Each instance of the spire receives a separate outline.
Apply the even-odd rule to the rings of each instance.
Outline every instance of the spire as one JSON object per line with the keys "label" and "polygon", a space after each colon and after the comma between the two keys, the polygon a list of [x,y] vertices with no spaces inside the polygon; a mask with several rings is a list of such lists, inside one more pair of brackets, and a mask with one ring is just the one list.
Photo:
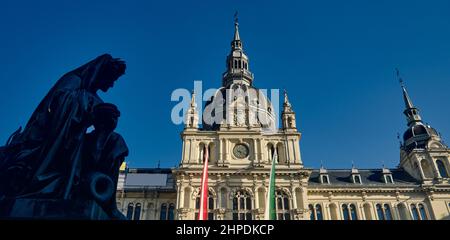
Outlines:
{"label": "spire", "polygon": [[226,64],[227,70],[223,75],[223,81],[222,85],[225,87],[229,87],[232,83],[241,83],[247,85],[252,85],[253,78],[253,74],[249,71],[249,60],[243,50],[242,43],[239,32],[239,24],[238,22],[237,11],[234,16],[234,26],[235,28],[233,40],[231,42],[231,51],[227,58]]}
{"label": "spire", "polygon": [[234,15],[234,20],[235,30],[233,39],[231,43],[232,50],[241,50],[242,52],[242,44],[239,33],[238,13],[237,11],[236,11]]}
{"label": "spire", "polygon": [[408,126],[410,126],[414,125],[418,123],[422,123],[422,121],[421,117],[419,113],[419,109],[416,108],[413,104],[406,89],[403,79],[400,76],[398,69],[396,69],[396,74],[401,86],[405,107],[404,113],[406,117]]}
{"label": "spire", "polygon": [[405,108],[407,108],[405,109],[414,108],[413,104],[404,85],[402,80],[401,84],[402,92],[403,92],[403,96],[405,104]]}
{"label": "spire", "polygon": [[296,117],[288,98],[287,92],[288,91],[284,90],[284,101],[282,115],[282,123],[283,129],[288,130],[295,130],[296,128],[296,121],[295,119]]}

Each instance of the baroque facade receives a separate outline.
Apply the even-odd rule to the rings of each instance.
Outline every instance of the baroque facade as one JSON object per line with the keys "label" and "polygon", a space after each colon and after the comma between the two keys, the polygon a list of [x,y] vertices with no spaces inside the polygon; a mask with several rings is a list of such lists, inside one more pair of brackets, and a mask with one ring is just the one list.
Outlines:
{"label": "baroque facade", "polygon": [[304,167],[299,144],[301,135],[296,126],[296,115],[285,91],[281,120],[281,128],[276,128],[277,117],[272,104],[253,84],[254,77],[249,68],[249,59],[244,52],[239,33],[239,26],[236,20],[234,37],[231,43],[231,50],[226,61],[227,69],[223,76],[222,85],[206,104],[205,111],[211,110],[209,115],[202,117],[201,128],[194,94],[186,118],[186,126],[181,134],[182,142],[181,162],[177,168],[169,169],[142,169],[123,168],[119,177],[117,200],[119,207],[129,219],[158,219],[165,220],[178,219],[183,220],[196,219],[199,206],[199,194],[204,156],[204,151],[208,151],[209,219],[224,220],[236,220],[263,219],[271,163],[275,151],[278,156],[276,166],[276,204],[277,220],[413,220],[450,219],[450,149],[444,144],[436,130],[422,121],[419,111],[413,104],[406,89],[402,84],[407,126],[400,149],[400,165],[395,169],[358,169],[336,170],[323,168],[315,169]]}

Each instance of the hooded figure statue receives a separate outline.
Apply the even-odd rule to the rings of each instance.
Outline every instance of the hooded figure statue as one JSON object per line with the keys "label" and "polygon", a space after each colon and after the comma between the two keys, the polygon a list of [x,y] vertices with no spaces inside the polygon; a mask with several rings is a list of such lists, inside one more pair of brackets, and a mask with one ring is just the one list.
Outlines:
{"label": "hooded figure statue", "polygon": [[94,106],[103,102],[96,93],[99,89],[106,92],[125,71],[126,66],[124,62],[108,54],[104,54],[84,65],[62,76],[43,99],[34,112],[22,132],[19,130],[13,133],[5,146],[0,148],[0,200],[20,198],[37,198],[70,199],[74,188],[78,185],[80,180],[81,148],[84,137],[88,127],[92,126],[92,113]]}

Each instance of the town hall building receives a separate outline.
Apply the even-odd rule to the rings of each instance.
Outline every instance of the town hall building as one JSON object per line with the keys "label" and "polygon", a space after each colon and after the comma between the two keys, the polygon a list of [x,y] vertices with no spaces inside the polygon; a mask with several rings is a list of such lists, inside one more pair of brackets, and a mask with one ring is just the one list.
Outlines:
{"label": "town hall building", "polygon": [[[119,178],[117,194],[118,208],[131,220],[183,220],[196,219],[199,208],[201,177],[205,157],[204,150],[208,151],[208,218],[212,220],[258,220],[264,218],[271,163],[276,160],[275,182],[276,214],[278,220],[435,220],[450,219],[450,150],[442,141],[436,130],[423,122],[419,110],[412,102],[404,85],[401,87],[405,105],[404,113],[407,124],[400,150],[399,164],[397,168],[365,169],[354,168],[342,170],[308,168],[303,161],[300,148],[301,134],[296,126],[296,114],[285,91],[280,117],[274,110],[272,103],[254,84],[254,76],[250,69],[249,57],[245,53],[239,33],[239,25],[236,20],[231,50],[226,60],[226,70],[222,77],[222,83],[214,96],[205,104],[205,110],[212,109],[208,117],[199,116],[194,93],[186,119],[185,129],[181,132],[180,162],[177,168],[130,168],[123,166]],[[280,127],[275,126],[277,121],[282,122]],[[276,151],[278,158],[272,157]]]}

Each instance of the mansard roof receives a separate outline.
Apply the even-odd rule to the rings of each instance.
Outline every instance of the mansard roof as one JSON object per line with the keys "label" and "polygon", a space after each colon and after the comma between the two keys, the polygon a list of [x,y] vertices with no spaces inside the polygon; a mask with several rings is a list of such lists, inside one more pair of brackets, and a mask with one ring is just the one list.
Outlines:
{"label": "mansard roof", "polygon": [[[389,184],[386,183],[383,176],[383,169],[358,169],[359,173],[361,177],[361,182],[363,186],[389,186],[412,185],[420,185],[420,182],[411,176],[405,171],[402,169],[389,169],[392,175],[393,180],[393,184],[389,183]],[[355,184],[352,178],[352,173],[351,169],[327,169],[327,173],[329,180],[329,184],[322,184],[320,180],[320,169],[313,169],[313,170],[309,179],[309,185],[312,186],[320,185],[333,186],[354,186]]]}
{"label": "mansard roof", "polygon": [[132,191],[153,190],[162,191],[175,192],[175,181],[172,174],[172,169],[168,168],[129,168],[126,172],[124,187],[125,191]]}

